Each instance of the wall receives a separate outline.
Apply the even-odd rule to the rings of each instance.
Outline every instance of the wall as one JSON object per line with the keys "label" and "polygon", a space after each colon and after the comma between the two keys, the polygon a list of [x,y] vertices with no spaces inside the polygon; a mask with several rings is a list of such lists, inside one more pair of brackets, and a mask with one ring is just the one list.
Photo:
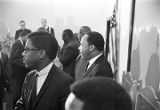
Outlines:
{"label": "wall", "polygon": [[31,29],[33,31],[37,30],[37,28],[41,26],[40,22],[41,18],[45,18],[49,21],[48,22],[49,25],[54,27],[57,40],[58,40],[61,46],[63,43],[61,39],[61,35],[63,30],[67,28],[71,28],[74,32],[78,32],[80,27],[83,25],[87,25],[91,27],[92,29],[93,30],[98,31],[104,35],[105,35],[106,25],[106,19],[112,14],[114,3],[114,1],[102,0],[101,1],[100,3],[99,0],[1,0],[0,3],[0,33],[0,39],[2,40],[3,38],[6,34],[9,28],[10,32],[13,37],[15,33],[15,30],[19,28],[18,22],[21,20],[25,20],[26,22],[26,27]]}

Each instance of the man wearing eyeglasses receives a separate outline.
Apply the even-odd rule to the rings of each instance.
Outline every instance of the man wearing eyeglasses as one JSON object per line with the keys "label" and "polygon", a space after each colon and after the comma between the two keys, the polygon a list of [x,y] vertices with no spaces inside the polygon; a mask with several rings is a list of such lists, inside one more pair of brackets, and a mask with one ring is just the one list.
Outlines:
{"label": "man wearing eyeglasses", "polygon": [[30,33],[27,31],[22,31],[20,34],[20,36],[13,44],[11,48],[10,54],[10,58],[9,58],[12,70],[12,79],[14,80],[13,87],[13,102],[15,106],[16,101],[20,98],[21,92],[22,87],[24,79],[26,75],[29,71],[29,70],[25,68],[25,66],[23,62],[22,51],[23,53],[24,49],[25,42],[27,38],[27,35]]}
{"label": "man wearing eyeglasses", "polygon": [[58,49],[58,45],[57,41],[50,33],[46,32],[34,32],[29,35],[26,43],[24,52],[22,53],[23,57],[23,61],[25,65],[25,67],[29,68],[32,70],[26,77],[23,86],[21,97],[17,102],[15,109],[16,110],[64,110],[64,107],[66,99],[69,93],[70,93],[69,88],[70,85],[73,81],[71,77],[65,73],[63,72],[53,64],[53,61],[56,57]]}
{"label": "man wearing eyeglasses", "polygon": [[21,20],[19,23],[20,29],[16,31],[15,36],[15,40],[17,40],[18,39],[20,34],[22,31],[26,31],[27,33],[31,33],[31,30],[26,28],[25,25],[25,21]]}

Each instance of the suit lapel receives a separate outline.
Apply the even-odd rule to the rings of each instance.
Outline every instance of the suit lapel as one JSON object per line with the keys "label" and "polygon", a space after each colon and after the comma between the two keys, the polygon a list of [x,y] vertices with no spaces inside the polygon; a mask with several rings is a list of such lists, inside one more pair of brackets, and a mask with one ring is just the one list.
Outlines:
{"label": "suit lapel", "polygon": [[39,92],[37,96],[36,97],[34,104],[33,102],[33,107],[31,108],[34,108],[36,104],[39,100],[40,98],[45,92],[48,87],[53,76],[54,66],[55,68],[54,63],[46,79]]}
{"label": "suit lapel", "polygon": [[19,45],[23,48],[24,48],[23,44],[24,43],[19,40],[21,39],[18,39],[17,43],[19,43]]}
{"label": "suit lapel", "polygon": [[101,61],[102,58],[103,60],[104,55],[103,57],[103,53],[99,58],[97,58],[95,62],[91,65],[87,71],[83,74],[82,79],[84,78],[92,75],[92,72],[97,63]]}

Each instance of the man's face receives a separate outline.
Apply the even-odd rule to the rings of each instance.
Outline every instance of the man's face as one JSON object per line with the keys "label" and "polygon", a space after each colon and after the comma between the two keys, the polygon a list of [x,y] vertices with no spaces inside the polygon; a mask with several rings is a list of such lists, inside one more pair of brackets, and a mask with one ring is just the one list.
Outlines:
{"label": "man's face", "polygon": [[83,102],[77,98],[76,99],[75,95],[72,93],[71,92],[67,99],[65,105],[65,110],[83,110],[82,107],[83,109],[84,102]]}
{"label": "man's face", "polygon": [[82,37],[89,31],[85,30],[87,29],[81,28],[78,35],[79,40],[81,41]]}
{"label": "man's face", "polygon": [[82,37],[80,48],[79,46],[81,56],[83,59],[87,59],[88,60],[90,55],[89,46],[87,41],[88,35],[86,35],[88,34],[84,35],[83,39]]}
{"label": "man's face", "polygon": [[47,21],[44,19],[41,20],[42,27],[46,27],[47,25]]}
{"label": "man's face", "polygon": [[37,67],[40,61],[40,50],[39,50],[33,46],[31,40],[27,40],[25,47],[25,49],[23,53],[22,52],[23,59],[23,63],[24,63],[26,68],[37,69]]}
{"label": "man's face", "polygon": [[24,22],[20,22],[19,26],[20,24],[20,29],[25,29],[25,23]]}

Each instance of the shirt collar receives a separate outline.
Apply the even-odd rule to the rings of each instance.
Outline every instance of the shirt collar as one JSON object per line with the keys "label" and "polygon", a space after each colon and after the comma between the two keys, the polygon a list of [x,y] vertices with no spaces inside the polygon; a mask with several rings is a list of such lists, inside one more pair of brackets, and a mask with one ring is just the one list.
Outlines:
{"label": "shirt collar", "polygon": [[21,37],[18,38],[22,44],[23,46],[23,42],[21,38]]}
{"label": "shirt collar", "polygon": [[45,29],[48,29],[48,26],[46,26]]}
{"label": "shirt collar", "polygon": [[89,64],[88,69],[100,56],[104,53],[100,53],[100,54],[94,57],[90,60],[89,59]]}
{"label": "shirt collar", "polygon": [[45,67],[45,68],[38,72],[38,76],[40,77],[44,75],[48,74],[53,64],[53,62],[52,62]]}
{"label": "shirt collar", "polygon": [[2,56],[2,54],[1,56],[2,52],[0,50],[0,60]]}

